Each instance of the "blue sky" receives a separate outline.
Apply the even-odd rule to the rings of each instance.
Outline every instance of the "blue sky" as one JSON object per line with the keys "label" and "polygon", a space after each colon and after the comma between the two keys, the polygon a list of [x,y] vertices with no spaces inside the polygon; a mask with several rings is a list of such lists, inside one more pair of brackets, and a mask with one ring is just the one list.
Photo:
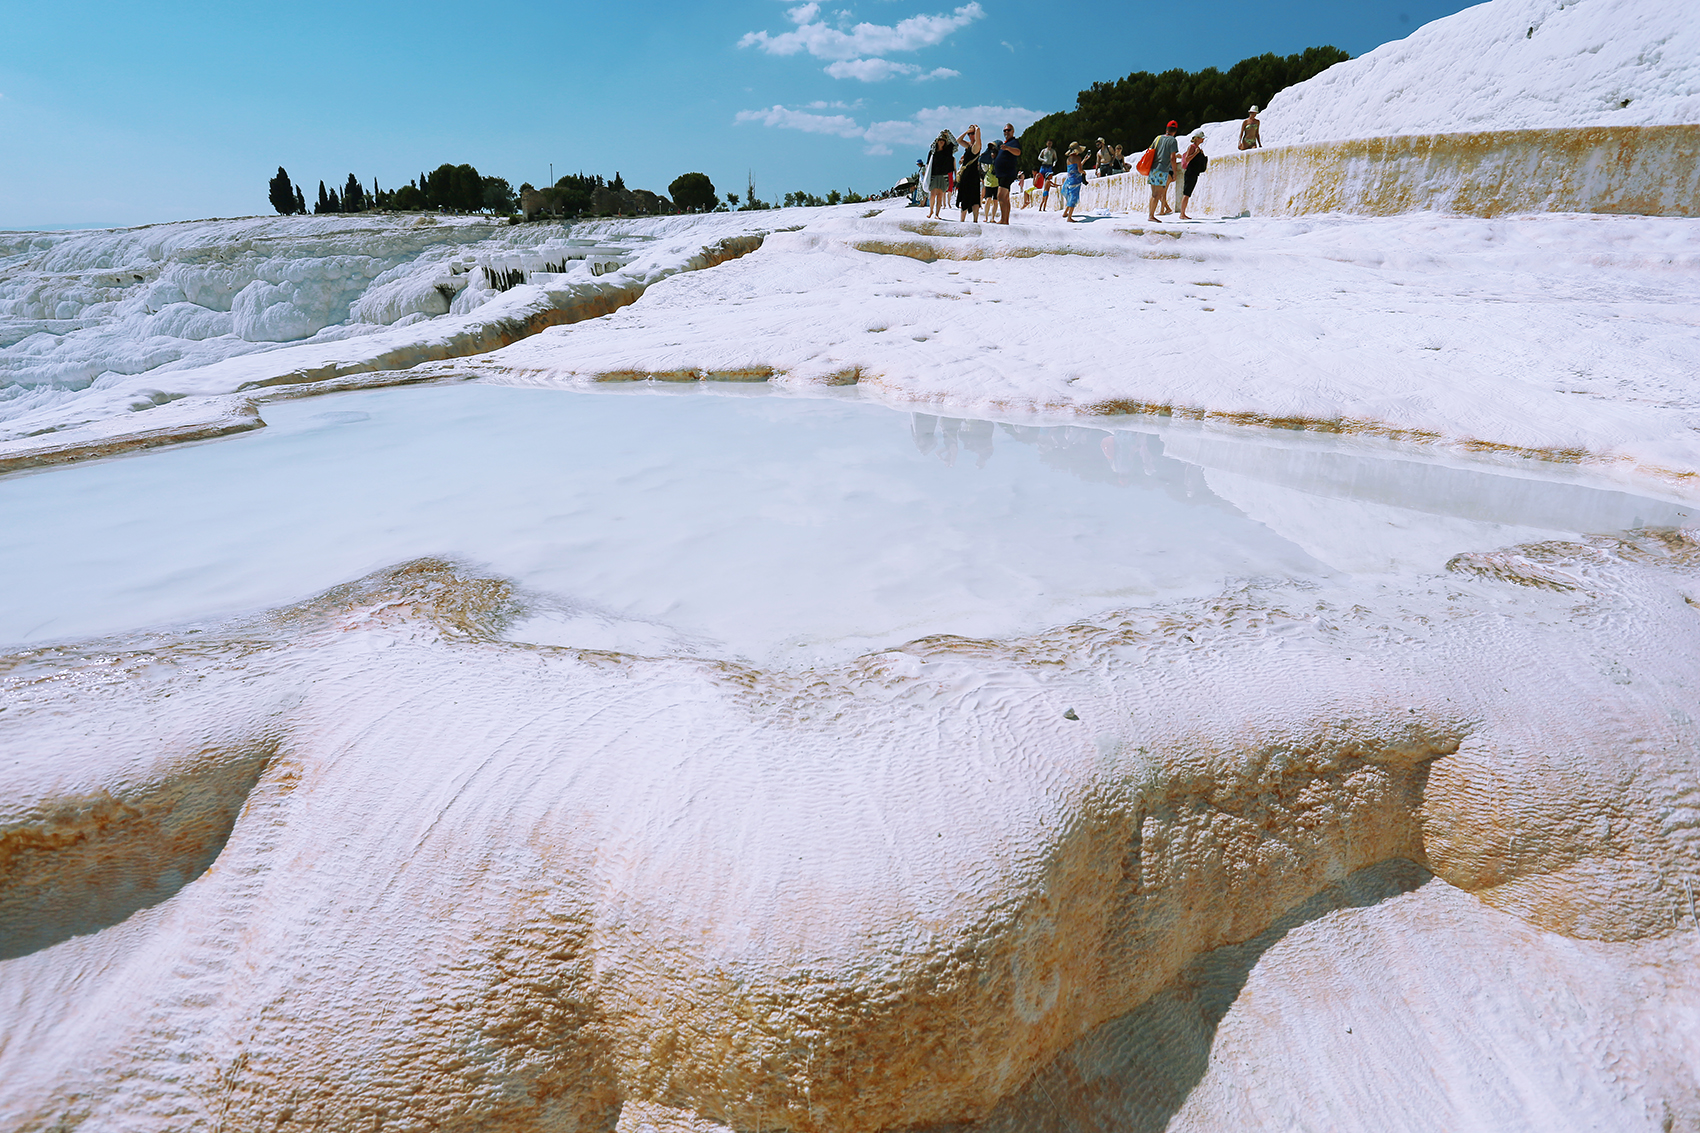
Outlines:
{"label": "blue sky", "polygon": [[265,183],[280,163],[315,196],[318,179],[340,184],[350,172],[389,188],[447,160],[521,183],[583,169],[661,191],[682,171],[705,171],[721,191],[743,188],[748,175],[767,200],[793,190],[879,189],[905,173],[936,128],[1069,109],[1079,88],[1135,71],[1229,65],[1247,56],[1331,43],[1357,55],[1468,5],[1444,0],[1316,0],[1300,3],[1068,3],[1055,0],[862,0],[844,5],[744,0],[715,4],[561,2],[488,6],[430,1],[28,4],[8,3],[0,68],[0,228],[93,223],[128,224],[266,212]]}

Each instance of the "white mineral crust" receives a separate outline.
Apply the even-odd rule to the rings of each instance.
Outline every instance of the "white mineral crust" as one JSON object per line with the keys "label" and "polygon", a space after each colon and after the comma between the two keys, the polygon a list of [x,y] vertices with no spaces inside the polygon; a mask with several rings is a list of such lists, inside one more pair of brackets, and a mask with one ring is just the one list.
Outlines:
{"label": "white mineral crust", "polygon": [[[437,560],[398,564],[309,600],[222,624],[27,649],[0,660],[0,1128],[26,1130],[442,1129],[828,1133],[974,1124],[985,1130],[1700,1130],[1700,544],[1667,528],[1458,553],[1443,571],[1301,584],[1277,580],[982,641],[943,635],[812,667],[513,641],[504,632],[531,612],[510,582]],[[501,292],[456,267],[520,263],[562,230],[387,218],[266,218],[95,233],[0,235],[0,460],[77,457],[260,426],[271,395],[450,377],[555,388],[609,381],[761,379],[799,394],[848,382],[891,404],[995,419],[1149,411],[1211,422],[1320,429],[1593,465],[1625,486],[1692,502],[1700,466],[1700,231],[1692,219],[1576,216],[1208,221],[1191,227],[1019,213],[1009,229],[931,222],[891,204],[576,225],[605,257]],[[1700,121],[1696,21],[1676,0],[1493,0],[1283,92],[1264,116],[1270,144],[1397,133]],[[1307,513],[1249,470],[1211,466],[1214,488],[1342,569],[1374,569],[1388,552],[1321,508]]]}
{"label": "white mineral crust", "polygon": [[[1424,587],[1240,588],[1207,601],[1108,615],[1001,643],[942,637],[799,675],[721,662],[518,645],[494,636],[516,609],[506,585],[421,561],[224,632],[37,651],[14,658],[0,725],[7,767],[0,1114],[8,1127],[108,1129],[395,1125],[540,1129],[605,1126],[628,1100],[744,1128],[869,1129],[984,1119],[1022,1128],[1096,1114],[1142,1127],[1171,1114],[1279,1127],[1301,1108],[1322,1128],[1545,1128],[1558,1108],[1580,1127],[1689,1128],[1700,1118],[1696,926],[1685,886],[1700,843],[1695,785],[1698,546],[1674,535],[1465,555]],[[1217,1026],[1239,1062],[1206,1054]]]}
{"label": "white mineral crust", "polygon": [[[1262,144],[1272,146],[1394,135],[1601,126],[1644,126],[1700,123],[1700,27],[1684,0],[1492,0],[1428,23],[1406,38],[1388,43],[1277,93],[1260,113]],[[1204,125],[1206,153],[1228,153],[1237,148],[1240,120]],[[1182,123],[1188,133],[1198,124]]]}

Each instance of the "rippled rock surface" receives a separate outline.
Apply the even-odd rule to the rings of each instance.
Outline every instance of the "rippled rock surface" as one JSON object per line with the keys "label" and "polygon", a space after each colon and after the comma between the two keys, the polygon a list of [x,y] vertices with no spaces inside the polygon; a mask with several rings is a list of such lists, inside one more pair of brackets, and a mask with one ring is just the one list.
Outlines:
{"label": "rippled rock surface", "polygon": [[[938,637],[800,674],[690,657],[652,657],[512,643],[500,636],[524,605],[505,582],[425,559],[220,630],[40,649],[8,658],[0,746],[9,754],[0,842],[1,1111],[12,1128],[415,1127],[538,1129],[699,1125],[832,1131],[978,1122],[1018,1129],[1090,1117],[1141,1129],[1198,1111],[1271,1126],[1297,1090],[1323,1126],[1430,1128],[1500,1113],[1540,1128],[1527,1083],[1562,1080],[1592,1120],[1622,1128],[1694,1121],[1694,923],[1684,872],[1696,857],[1695,546],[1685,535],[1653,534],[1467,555],[1423,591],[1258,586],[1001,641]],[[1280,1076],[1269,1091],[1209,1108],[1250,1067]],[[1443,1108],[1403,1113],[1365,1108],[1369,1088]],[[1399,1064],[1377,1079],[1335,1021]],[[1212,1032],[1246,1063],[1203,1057]]]}

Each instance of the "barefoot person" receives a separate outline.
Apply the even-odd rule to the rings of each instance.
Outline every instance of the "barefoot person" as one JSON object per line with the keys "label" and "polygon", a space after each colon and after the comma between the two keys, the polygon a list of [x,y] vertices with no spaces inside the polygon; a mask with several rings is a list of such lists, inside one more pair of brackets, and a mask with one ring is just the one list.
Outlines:
{"label": "barefoot person", "polygon": [[1147,180],[1150,187],[1150,200],[1148,210],[1148,221],[1159,222],[1156,213],[1165,191],[1175,172],[1178,155],[1178,143],[1175,135],[1179,124],[1172,120],[1167,125],[1165,133],[1154,140],[1151,147],[1154,152],[1154,160]]}
{"label": "barefoot person", "polygon": [[1259,111],[1258,105],[1251,105],[1249,114],[1242,124],[1238,147],[1241,151],[1256,148],[1261,148],[1260,133],[1260,123],[1257,116]]}
{"label": "barefoot person", "polygon": [[1003,129],[1003,140],[999,145],[992,169],[996,180],[996,197],[1001,215],[1000,223],[1007,226],[1010,222],[1011,206],[1010,188],[1015,179],[1021,150],[1013,125],[1007,122]]}
{"label": "barefoot person", "polygon": [[1035,184],[1041,190],[1040,211],[1045,211],[1052,188],[1051,184],[1057,164],[1057,155],[1051,140],[1047,139],[1038,156],[1039,169]]}
{"label": "barefoot person", "polygon": [[957,139],[963,146],[961,164],[957,172],[957,204],[961,214],[959,219],[967,222],[971,211],[975,222],[979,222],[981,199],[983,194],[981,165],[979,160],[981,131],[977,125],[972,125]]}
{"label": "barefoot person", "polygon": [[980,156],[980,162],[982,174],[982,207],[988,222],[992,221],[996,203],[997,193],[996,179],[994,171],[994,165],[998,152],[998,142],[994,139],[987,139]]}
{"label": "barefoot person", "polygon": [[1066,154],[1067,168],[1059,189],[1059,196],[1063,209],[1063,219],[1068,222],[1075,222],[1073,214],[1079,202],[1081,185],[1084,181],[1081,163],[1086,151],[1078,142],[1072,142]]}
{"label": "barefoot person", "polygon": [[1191,220],[1187,213],[1188,203],[1196,185],[1199,175],[1207,169],[1208,157],[1204,153],[1202,147],[1205,136],[1201,130],[1192,136],[1190,145],[1180,159],[1179,165],[1182,170],[1183,181],[1180,202],[1180,220]]}
{"label": "barefoot person", "polygon": [[940,214],[945,206],[955,161],[954,154],[955,144],[948,130],[943,130],[937,137],[930,152],[925,172],[929,192],[930,204],[928,218],[942,218]]}

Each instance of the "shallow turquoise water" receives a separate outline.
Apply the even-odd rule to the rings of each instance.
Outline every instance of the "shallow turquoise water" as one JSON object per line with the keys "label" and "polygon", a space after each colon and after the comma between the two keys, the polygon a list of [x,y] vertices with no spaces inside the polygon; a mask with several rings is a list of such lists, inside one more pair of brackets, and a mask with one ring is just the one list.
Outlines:
{"label": "shallow turquoise water", "polygon": [[567,392],[468,385],[363,392],[266,406],[261,433],[0,481],[0,643],[74,638],[208,619],[288,603],[378,568],[423,555],[449,556],[512,578],[538,596],[536,616],[514,632],[533,640],[611,648],[705,651],[789,664],[828,660],[938,632],[998,637],[1109,609],[1215,591],[1231,580],[1439,571],[1451,553],[1579,532],[1692,521],[1681,506],[1538,474],[1440,464],[1413,451],[1357,452],[1263,435],[1184,434],[1127,418],[1099,427],[1011,425],[904,413],[869,402],[738,390]]}

